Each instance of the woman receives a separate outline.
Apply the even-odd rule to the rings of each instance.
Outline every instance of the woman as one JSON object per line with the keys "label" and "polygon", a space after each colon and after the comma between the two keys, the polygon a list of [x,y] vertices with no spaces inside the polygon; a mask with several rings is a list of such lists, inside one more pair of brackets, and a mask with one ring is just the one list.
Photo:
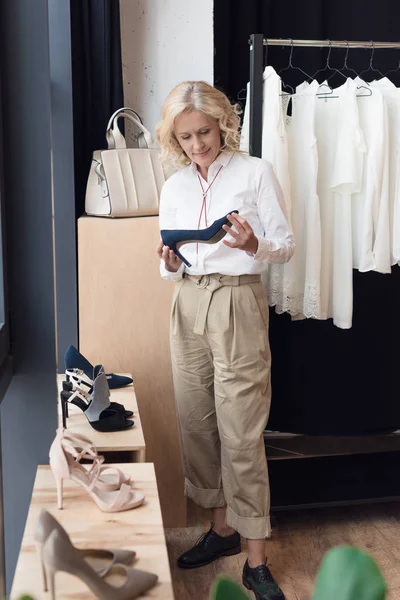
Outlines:
{"label": "woman", "polygon": [[160,229],[204,229],[231,211],[239,211],[228,216],[230,226],[225,225],[226,239],[212,245],[190,243],[181,251],[192,267],[187,267],[171,249],[160,242],[157,251],[161,259],[161,276],[176,282],[171,319],[171,350],[173,374],[185,475],[185,493],[201,506],[212,509],[213,525],[197,544],[177,560],[181,568],[194,568],[207,564],[220,556],[238,554],[241,550],[240,535],[248,539],[248,556],[243,573],[243,584],[257,593],[259,599],[278,600],[284,597],[268,569],[265,557],[265,538],[270,536],[269,503],[269,483],[263,435],[270,409],[270,354],[268,338],[268,306],[260,275],[268,262],[285,263],[293,254],[294,244],[280,187],[270,165],[265,161],[239,152],[239,109],[222,93],[206,82],[181,82],[168,96],[162,108],[162,118],[157,127],[157,137],[161,147],[163,160],[171,160],[178,169],[163,185],[160,203]]}

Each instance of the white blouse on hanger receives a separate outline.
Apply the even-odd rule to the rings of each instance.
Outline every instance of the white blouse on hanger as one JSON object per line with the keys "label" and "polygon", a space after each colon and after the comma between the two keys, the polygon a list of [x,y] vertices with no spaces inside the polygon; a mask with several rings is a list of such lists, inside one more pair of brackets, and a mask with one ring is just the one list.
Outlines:
{"label": "white blouse on hanger", "polygon": [[[291,210],[290,191],[290,182],[288,170],[288,157],[287,140],[285,124],[286,112],[283,105],[288,102],[286,97],[281,95],[281,79],[272,66],[268,66],[264,68],[263,79],[263,98],[262,121],[262,151],[261,158],[265,159],[272,165],[282,190],[290,221]],[[241,134],[240,149],[249,153],[249,139],[250,131],[249,127],[250,117],[250,82],[247,85],[247,97]]]}
{"label": "white blouse on hanger", "polygon": [[320,212],[317,189],[318,167],[318,150],[315,129],[316,94],[319,88],[318,82],[314,80],[310,85],[306,82],[297,87],[296,94],[292,96],[292,116],[287,119],[287,125],[289,156],[289,168],[292,197],[292,225],[296,241],[296,251],[290,262],[284,265],[275,265],[270,267],[269,290],[270,303],[275,306],[278,313],[289,312],[292,316],[312,318],[320,318],[321,233]]}
{"label": "white blouse on hanger", "polygon": [[380,90],[384,97],[387,105],[389,126],[389,149],[390,154],[389,165],[389,202],[390,224],[391,254],[391,265],[400,264],[400,88],[398,88],[386,77],[375,81],[370,84],[374,91]]}
{"label": "white blouse on hanger", "polygon": [[316,106],[316,132],[319,159],[318,172],[318,193],[320,201],[322,250],[321,261],[321,309],[320,318],[324,319],[333,318],[335,325],[346,330],[352,326],[353,301],[352,207],[351,202],[352,195],[361,191],[363,164],[366,149],[363,133],[360,127],[357,100],[357,84],[349,77],[342,86],[334,89],[332,95],[318,98]]}
{"label": "white blouse on hanger", "polygon": [[390,231],[389,210],[389,145],[387,105],[381,92],[377,87],[369,94],[369,85],[358,76],[354,80],[358,88],[357,100],[359,113],[360,125],[363,132],[367,151],[364,165],[361,192],[353,194],[352,201],[353,251],[353,267],[362,272],[374,270],[383,273],[391,273]]}

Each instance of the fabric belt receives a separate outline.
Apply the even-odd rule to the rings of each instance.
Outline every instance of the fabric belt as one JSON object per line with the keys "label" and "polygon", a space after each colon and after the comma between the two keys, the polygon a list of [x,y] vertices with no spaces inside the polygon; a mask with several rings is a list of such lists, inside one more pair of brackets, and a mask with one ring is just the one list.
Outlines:
{"label": "fabric belt", "polygon": [[261,281],[261,275],[243,275],[233,276],[216,274],[202,275],[197,276],[184,273],[184,277],[188,279],[198,287],[202,291],[199,299],[194,329],[195,334],[203,335],[205,330],[207,316],[213,293],[224,286],[230,286],[235,287],[253,283],[257,283]]}

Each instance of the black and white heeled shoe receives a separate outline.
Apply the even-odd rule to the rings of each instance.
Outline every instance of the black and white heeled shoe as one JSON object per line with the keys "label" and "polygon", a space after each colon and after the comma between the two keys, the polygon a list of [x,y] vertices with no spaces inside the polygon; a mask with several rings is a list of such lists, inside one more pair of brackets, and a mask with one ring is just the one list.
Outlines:
{"label": "black and white heeled shoe", "polygon": [[[63,391],[70,393],[78,391],[87,399],[91,398],[91,393],[92,395],[94,381],[100,373],[104,373],[104,369],[102,365],[95,365],[93,372],[93,380],[88,377],[83,370],[77,369],[68,369],[65,371],[66,377],[66,381],[63,382]],[[122,404],[115,402],[110,402],[110,408],[123,412],[126,418],[132,417],[134,414],[132,411],[126,410]]]}
{"label": "black and white heeled shoe", "polygon": [[[71,344],[67,349],[64,356],[65,369],[75,369],[73,368],[81,369],[90,378],[92,378],[94,369],[93,365]],[[125,376],[112,373],[110,374],[106,374],[108,384],[110,389],[114,389],[124,387],[133,383],[132,378]]]}
{"label": "black and white heeled shoe", "polygon": [[134,425],[133,421],[127,419],[122,411],[111,408],[111,404],[109,400],[109,390],[107,380],[104,373],[100,373],[96,378],[93,385],[93,393],[90,397],[90,399],[78,390],[76,390],[71,393],[64,390],[60,394],[62,410],[63,427],[66,428],[66,422],[68,415],[68,403],[73,404],[82,410],[93,429],[103,432],[111,432],[124,430],[130,428]]}

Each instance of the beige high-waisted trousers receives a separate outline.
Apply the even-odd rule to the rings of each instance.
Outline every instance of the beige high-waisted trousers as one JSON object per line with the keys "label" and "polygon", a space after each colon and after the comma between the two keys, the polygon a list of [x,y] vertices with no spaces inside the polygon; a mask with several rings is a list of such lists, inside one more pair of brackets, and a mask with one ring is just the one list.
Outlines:
{"label": "beige high-waisted trousers", "polygon": [[264,288],[258,275],[229,276],[214,274],[202,276],[186,276],[176,284],[171,313],[171,351],[174,383],[185,478],[185,493],[199,505],[207,508],[227,506],[227,524],[249,539],[259,539],[270,536],[269,510],[270,506],[269,481],[263,434],[268,419],[270,406],[270,371],[271,361],[268,337],[268,305]]}

